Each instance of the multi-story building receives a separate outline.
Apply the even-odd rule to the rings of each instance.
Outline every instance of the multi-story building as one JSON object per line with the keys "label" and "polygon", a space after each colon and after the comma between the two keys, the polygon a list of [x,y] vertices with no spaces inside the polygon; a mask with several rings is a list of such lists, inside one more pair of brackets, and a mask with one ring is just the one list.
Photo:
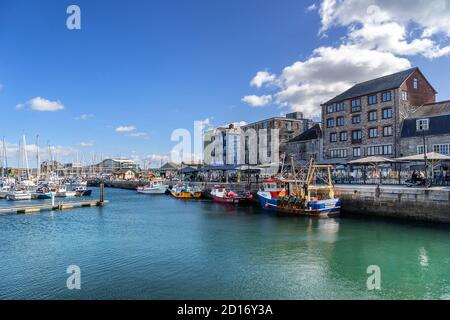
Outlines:
{"label": "multi-story building", "polygon": [[[242,163],[253,165],[262,164],[273,164],[273,171],[278,170],[279,160],[283,158],[286,152],[286,143],[294,137],[307,130],[313,126],[313,120],[304,118],[302,112],[296,112],[285,115],[287,117],[275,117],[249,124],[243,127],[243,136],[241,140],[242,155]],[[272,150],[275,146],[277,150]],[[273,136],[274,132],[277,136]],[[254,135],[252,138],[252,132]],[[279,153],[275,154],[275,151]]]}
{"label": "multi-story building", "polygon": [[298,164],[304,164],[312,159],[318,162],[322,161],[322,131],[320,125],[316,123],[316,125],[290,140],[286,144],[286,155],[289,157],[293,157],[295,162]]}
{"label": "multi-story building", "polygon": [[408,70],[358,84],[322,105],[322,124],[324,151],[324,160],[334,163],[345,163],[354,159],[370,156],[381,155],[387,157],[400,157],[400,139],[401,125],[404,119],[418,106],[435,103],[437,93],[429,82],[418,68],[413,68]]}
{"label": "multi-story building", "polygon": [[409,117],[404,120],[401,132],[401,143],[400,156],[407,156],[424,153],[424,139],[427,152],[435,152],[446,155],[450,155],[450,101],[446,101],[433,104],[423,105],[415,110]]}
{"label": "multi-story building", "polygon": [[89,166],[84,169],[89,172],[107,174],[113,174],[113,173],[123,169],[131,170],[135,172],[139,172],[140,170],[139,166],[134,160],[124,159],[106,159],[93,166]]}
{"label": "multi-story building", "polygon": [[241,163],[241,132],[240,128],[232,124],[227,127],[223,127],[206,131],[204,135],[204,164],[215,166],[234,165],[235,166]]}

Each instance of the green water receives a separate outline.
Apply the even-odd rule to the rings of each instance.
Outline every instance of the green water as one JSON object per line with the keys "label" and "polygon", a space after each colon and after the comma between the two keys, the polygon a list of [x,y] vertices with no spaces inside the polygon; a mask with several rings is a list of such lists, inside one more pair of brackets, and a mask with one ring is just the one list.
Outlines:
{"label": "green water", "polygon": [[[105,208],[79,209],[58,213],[44,213],[33,215],[12,215],[0,217],[0,299],[7,299],[368,299],[450,299],[450,228],[390,221],[345,217],[335,220],[323,220],[276,216],[255,208],[234,208],[203,201],[182,201],[166,196],[147,196],[128,191],[107,189],[107,198],[112,202]],[[381,268],[381,290],[369,291],[366,284],[368,276],[366,268],[375,264]],[[68,290],[66,268],[70,265],[78,265],[81,269],[81,290]],[[1,206],[10,205],[2,200]]]}

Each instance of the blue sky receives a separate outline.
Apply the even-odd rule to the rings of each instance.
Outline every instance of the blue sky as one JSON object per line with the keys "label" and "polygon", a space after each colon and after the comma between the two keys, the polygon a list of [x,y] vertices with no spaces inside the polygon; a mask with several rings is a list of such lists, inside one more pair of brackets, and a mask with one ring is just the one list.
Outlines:
{"label": "blue sky", "polygon": [[[203,0],[103,1],[99,0],[55,1],[5,1],[0,2],[0,109],[3,113],[1,132],[11,144],[17,143],[23,131],[32,142],[36,134],[40,135],[42,144],[50,143],[61,147],[62,152],[70,158],[79,150],[86,155],[93,152],[104,155],[144,157],[168,154],[174,144],[170,139],[171,132],[178,127],[192,130],[194,120],[206,120],[216,125],[239,121],[250,122],[295,110],[302,110],[314,117],[320,95],[324,101],[339,90],[330,90],[336,82],[339,89],[368,76],[351,69],[352,74],[339,74],[340,80],[328,75],[332,70],[322,69],[318,72],[315,58],[326,60],[326,53],[314,51],[319,48],[336,48],[341,51],[341,45],[353,45],[341,39],[349,34],[350,24],[335,17],[336,22],[322,32],[325,14],[320,12],[321,1],[275,0]],[[418,48],[407,47],[403,52],[394,52],[383,67],[372,67],[367,70],[376,76],[407,65],[419,65],[440,93],[441,100],[450,98],[450,92],[443,70],[449,70],[450,63],[447,54],[422,46]],[[66,25],[66,9],[71,3],[81,7],[81,30],[67,30]],[[390,49],[382,46],[367,49],[366,43],[357,43],[365,46],[363,54],[383,51],[379,58],[382,63]],[[245,96],[268,97],[266,105],[256,107],[246,102]],[[272,77],[259,85],[249,84],[259,71]],[[308,83],[308,76],[323,77],[331,82],[318,89],[316,82]],[[285,94],[307,83],[317,94],[305,93],[303,86],[294,96]],[[32,110],[48,104],[65,107],[53,112]],[[414,40],[408,23],[408,35],[404,40],[409,44]],[[440,31],[429,37],[434,41],[447,27],[443,24]],[[117,127],[129,127],[130,132],[115,132]],[[297,63],[290,73],[282,70]],[[404,18],[400,18],[398,24],[405,25]],[[439,49],[447,44],[439,41]],[[342,64],[354,62],[350,58]],[[417,29],[428,27],[422,24]]]}

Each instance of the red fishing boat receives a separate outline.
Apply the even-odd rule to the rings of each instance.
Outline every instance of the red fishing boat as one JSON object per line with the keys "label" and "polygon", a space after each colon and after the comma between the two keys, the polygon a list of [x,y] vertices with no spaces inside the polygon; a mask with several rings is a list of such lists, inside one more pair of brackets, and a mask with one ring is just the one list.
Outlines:
{"label": "red fishing boat", "polygon": [[226,204],[231,204],[236,205],[245,204],[249,202],[253,197],[250,193],[246,192],[242,193],[239,193],[232,191],[227,190],[225,187],[218,186],[214,186],[210,193],[214,201],[214,202]]}

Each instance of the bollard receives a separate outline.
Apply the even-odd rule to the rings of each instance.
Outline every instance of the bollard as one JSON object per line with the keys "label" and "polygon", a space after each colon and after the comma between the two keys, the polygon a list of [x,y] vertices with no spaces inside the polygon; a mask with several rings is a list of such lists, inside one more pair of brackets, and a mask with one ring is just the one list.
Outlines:
{"label": "bollard", "polygon": [[102,181],[100,184],[100,197],[99,201],[101,205],[102,204],[104,203],[104,184]]}

